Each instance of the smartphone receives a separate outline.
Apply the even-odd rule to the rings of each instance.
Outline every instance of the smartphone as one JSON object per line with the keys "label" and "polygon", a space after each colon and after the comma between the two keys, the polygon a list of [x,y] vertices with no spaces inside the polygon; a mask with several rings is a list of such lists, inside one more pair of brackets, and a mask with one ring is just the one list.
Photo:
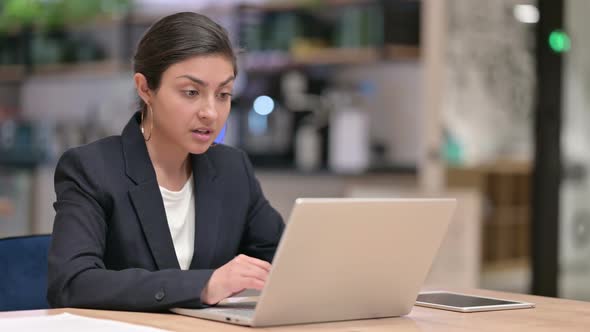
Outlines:
{"label": "smartphone", "polygon": [[434,291],[432,292],[421,292],[417,298],[416,305],[427,307],[454,311],[463,312],[475,312],[499,310],[515,309],[534,308],[536,304],[526,302],[514,301],[503,299],[470,295],[444,291]]}

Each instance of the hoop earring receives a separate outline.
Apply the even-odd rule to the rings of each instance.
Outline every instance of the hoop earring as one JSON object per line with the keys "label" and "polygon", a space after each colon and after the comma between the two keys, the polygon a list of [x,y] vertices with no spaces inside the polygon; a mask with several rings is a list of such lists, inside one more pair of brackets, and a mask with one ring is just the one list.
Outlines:
{"label": "hoop earring", "polygon": [[[151,123],[149,136],[147,138],[143,137],[146,142],[150,140],[152,135],[153,129],[154,120],[153,115],[153,110],[151,106],[147,105],[147,109],[148,108],[150,112],[150,116],[152,120]],[[145,133],[144,126],[144,111],[142,111],[141,114],[141,130],[143,136]]]}

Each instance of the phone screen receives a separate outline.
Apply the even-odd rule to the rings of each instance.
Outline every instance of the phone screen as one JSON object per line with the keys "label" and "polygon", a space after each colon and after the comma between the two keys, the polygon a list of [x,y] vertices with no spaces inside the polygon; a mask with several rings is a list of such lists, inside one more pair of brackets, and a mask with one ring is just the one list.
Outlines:
{"label": "phone screen", "polygon": [[431,293],[427,294],[421,294],[418,296],[417,301],[422,302],[463,308],[468,307],[473,307],[497,305],[512,304],[516,304],[520,302],[518,302],[499,300],[489,298],[472,296],[450,293]]}

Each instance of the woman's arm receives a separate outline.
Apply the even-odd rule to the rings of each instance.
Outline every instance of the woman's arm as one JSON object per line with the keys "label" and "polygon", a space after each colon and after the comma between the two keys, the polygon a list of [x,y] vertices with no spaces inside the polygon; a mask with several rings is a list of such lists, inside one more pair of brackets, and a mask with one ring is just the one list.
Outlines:
{"label": "woman's arm", "polygon": [[282,217],[270,205],[264,196],[259,184],[254,175],[252,166],[245,153],[242,152],[242,160],[245,168],[248,186],[248,209],[245,226],[240,245],[240,252],[243,254],[236,257],[215,271],[202,294],[203,302],[210,304],[214,304],[245,289],[253,289],[262,290],[266,281],[271,268],[271,263],[284,228]]}
{"label": "woman's arm", "polygon": [[48,301],[52,307],[78,307],[138,311],[159,311],[178,306],[198,308],[203,306],[199,296],[214,270],[193,270],[185,271],[173,269],[158,271],[151,271],[133,268],[116,271],[107,269],[103,261],[108,230],[107,220],[110,206],[108,199],[101,193],[99,175],[94,173],[84,166],[78,152],[74,149],[65,153],[58,163],[55,175],[55,185],[57,200],[54,206],[56,213],[51,245],[48,260]]}
{"label": "woman's arm", "polygon": [[242,239],[240,251],[246,255],[258,258],[271,263],[276,250],[284,228],[284,223],[282,218],[278,212],[272,207],[264,196],[259,183],[254,174],[253,168],[246,154],[242,153],[244,165],[246,169],[250,191],[250,196],[246,227]]}

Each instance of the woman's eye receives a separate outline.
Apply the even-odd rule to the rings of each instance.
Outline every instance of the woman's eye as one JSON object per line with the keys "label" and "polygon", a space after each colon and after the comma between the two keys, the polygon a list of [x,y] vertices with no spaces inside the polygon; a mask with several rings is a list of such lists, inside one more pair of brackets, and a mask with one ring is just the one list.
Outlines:
{"label": "woman's eye", "polygon": [[231,93],[220,93],[219,96],[222,100],[230,99],[232,95]]}
{"label": "woman's eye", "polygon": [[198,91],[196,90],[185,90],[184,92],[186,96],[191,97],[197,96],[198,95]]}

